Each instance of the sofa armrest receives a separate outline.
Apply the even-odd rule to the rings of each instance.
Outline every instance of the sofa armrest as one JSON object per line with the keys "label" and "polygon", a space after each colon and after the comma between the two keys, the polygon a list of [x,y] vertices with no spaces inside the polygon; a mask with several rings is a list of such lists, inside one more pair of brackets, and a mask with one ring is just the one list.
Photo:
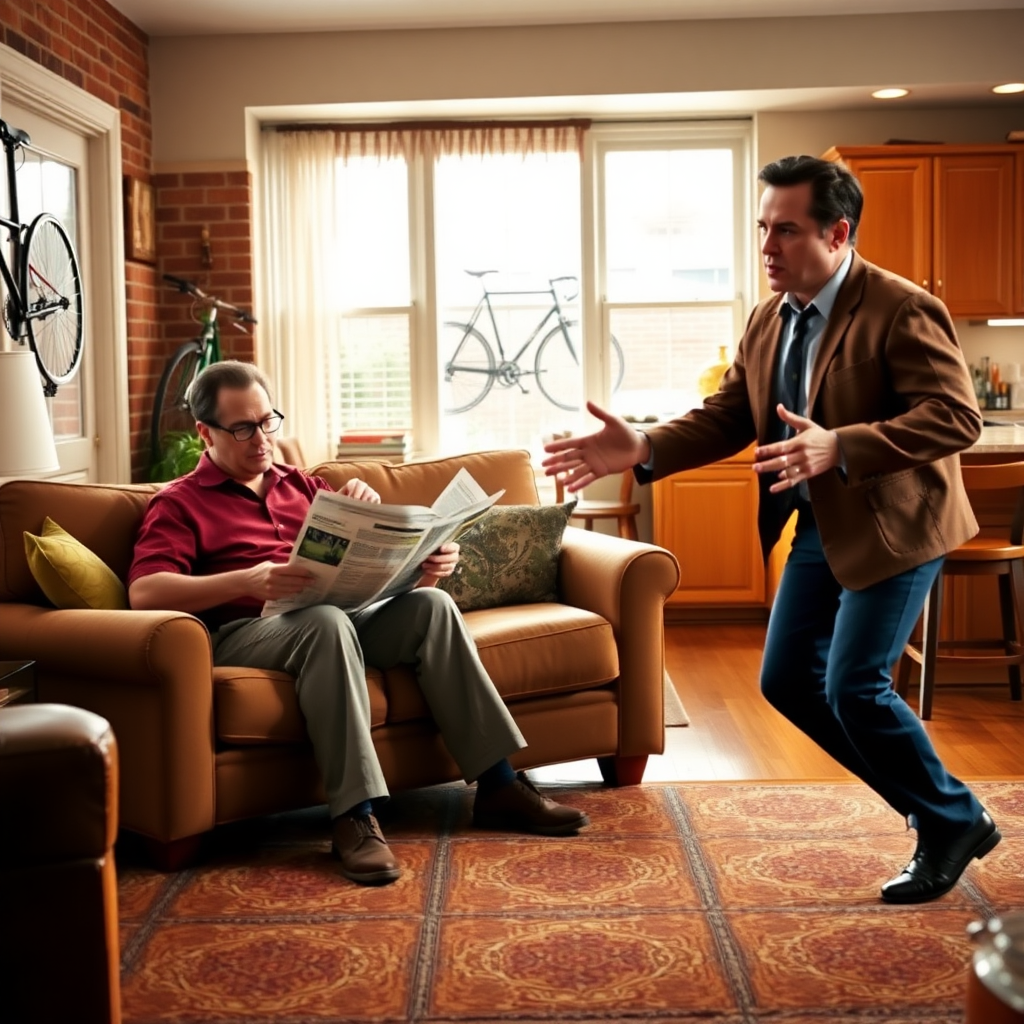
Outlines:
{"label": "sofa armrest", "polygon": [[185,613],[164,611],[103,611],[79,609],[46,609],[31,604],[3,604],[3,624],[0,628],[0,658],[34,660],[47,672],[87,676],[98,675],[108,680],[150,686],[163,686],[185,678],[191,690],[205,679],[212,691],[212,650],[208,631],[198,619]]}
{"label": "sofa armrest", "polygon": [[0,604],[0,658],[34,660],[39,700],[81,707],[107,718],[117,739],[120,758],[120,825],[166,843],[210,830],[215,822],[212,653],[209,634],[201,621],[183,612],[60,610],[16,603]]}
{"label": "sofa armrest", "polygon": [[620,737],[619,756],[634,756],[663,751],[664,741],[664,604],[679,582],[679,566],[674,556],[663,548],[568,526],[564,534],[559,564],[559,586],[562,602],[600,614],[611,623],[618,647],[620,672],[619,681]]}

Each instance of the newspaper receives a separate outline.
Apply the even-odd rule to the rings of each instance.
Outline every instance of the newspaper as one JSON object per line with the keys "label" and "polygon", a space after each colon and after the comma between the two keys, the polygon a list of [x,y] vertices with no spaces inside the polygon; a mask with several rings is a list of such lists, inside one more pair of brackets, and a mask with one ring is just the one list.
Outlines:
{"label": "newspaper", "polygon": [[421,566],[425,559],[493,505],[505,491],[487,496],[469,472],[462,467],[431,507],[379,504],[349,498],[331,491],[317,491],[288,560],[313,573],[314,582],[294,596],[267,601],[261,613],[265,617],[315,604],[333,604],[346,611],[359,611],[377,602],[411,590],[422,576]]}

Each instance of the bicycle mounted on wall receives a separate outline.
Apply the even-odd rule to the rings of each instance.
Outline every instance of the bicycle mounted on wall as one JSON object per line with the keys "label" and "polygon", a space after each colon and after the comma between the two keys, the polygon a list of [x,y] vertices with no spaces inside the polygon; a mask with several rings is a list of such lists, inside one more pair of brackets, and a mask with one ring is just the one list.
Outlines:
{"label": "bicycle mounted on wall", "polygon": [[[502,389],[517,385],[523,394],[528,392],[521,379],[534,375],[541,391],[548,400],[560,408],[571,411],[579,408],[578,388],[573,385],[578,381],[581,347],[578,335],[578,321],[566,319],[561,305],[577,297],[578,287],[560,300],[557,287],[564,282],[579,283],[575,275],[549,278],[550,289],[537,290],[490,290],[483,279],[497,270],[476,271],[466,270],[467,274],[479,280],[483,293],[467,323],[444,322],[440,351],[452,353],[444,362],[444,382],[449,385],[451,401],[445,412],[450,415],[465,412],[481,403],[496,382]],[[515,354],[506,355],[491,300],[495,295],[548,295],[553,303]],[[612,390],[618,390],[624,375],[623,352],[616,338],[611,336]],[[519,360],[553,317],[556,322],[539,343],[532,370],[523,368]],[[497,360],[491,344],[477,326],[485,307],[488,313],[498,353]]]}
{"label": "bicycle mounted on wall", "polygon": [[244,332],[243,323],[257,324],[256,319],[249,313],[201,290],[194,283],[169,275],[163,275],[163,280],[194,299],[191,315],[202,328],[198,336],[180,345],[164,368],[157,387],[151,420],[150,441],[151,466],[159,464],[164,454],[167,437],[194,432],[195,423],[188,400],[188,392],[192,383],[202,370],[221,359],[218,311],[232,316],[235,327]]}
{"label": "bicycle mounted on wall", "polygon": [[80,268],[71,239],[57,218],[48,213],[41,213],[28,225],[21,223],[19,213],[15,153],[32,146],[29,134],[0,120],[0,137],[5,153],[9,217],[0,217],[0,227],[7,229],[11,253],[9,262],[4,249],[0,247],[0,271],[6,291],[3,313],[4,324],[12,339],[21,344],[28,343],[44,381],[44,393],[52,398],[59,385],[69,382],[79,370],[83,352],[83,298]]}

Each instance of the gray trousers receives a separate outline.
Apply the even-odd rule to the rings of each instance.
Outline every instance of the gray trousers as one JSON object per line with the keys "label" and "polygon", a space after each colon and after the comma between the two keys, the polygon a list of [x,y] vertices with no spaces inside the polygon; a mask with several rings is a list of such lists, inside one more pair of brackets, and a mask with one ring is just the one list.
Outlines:
{"label": "gray trousers", "polygon": [[433,588],[420,588],[350,616],[331,605],[319,605],[263,619],[244,619],[224,625],[213,637],[214,663],[284,671],[295,677],[298,700],[324,781],[332,818],[365,800],[386,796],[388,791],[371,738],[370,702],[365,677],[365,663],[385,671],[403,662],[413,666],[423,696],[451,754],[468,782],[527,744],[483,666],[460,613],[448,594]]}

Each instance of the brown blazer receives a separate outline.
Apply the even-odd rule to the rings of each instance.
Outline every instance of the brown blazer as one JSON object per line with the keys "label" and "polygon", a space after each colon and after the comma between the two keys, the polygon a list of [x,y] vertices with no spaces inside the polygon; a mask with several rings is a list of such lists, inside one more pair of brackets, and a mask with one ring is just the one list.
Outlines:
{"label": "brown blazer", "polygon": [[[808,481],[810,498],[828,563],[839,582],[848,589],[859,590],[945,554],[978,533],[978,526],[962,484],[958,453],[978,439],[982,422],[969,374],[948,313],[941,301],[907,281],[864,261],[857,253],[840,290],[817,352],[808,387],[808,417],[821,426],[837,431],[847,472],[835,468]],[[769,437],[769,421],[775,417],[773,379],[781,337],[781,294],[759,303],[750,317],[733,364],[717,392],[698,409],[648,431],[653,454],[654,473],[638,472],[641,479],[655,479],[735,455],[757,439]],[[766,556],[778,539],[781,527],[760,538]]]}

